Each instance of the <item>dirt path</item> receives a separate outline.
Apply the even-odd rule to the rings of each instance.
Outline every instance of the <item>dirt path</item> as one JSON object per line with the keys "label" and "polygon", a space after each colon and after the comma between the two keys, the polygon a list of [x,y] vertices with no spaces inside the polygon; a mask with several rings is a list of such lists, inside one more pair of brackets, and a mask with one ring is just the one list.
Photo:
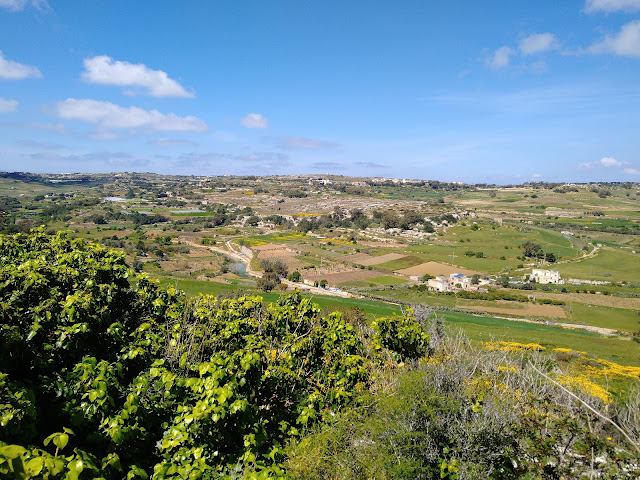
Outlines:
{"label": "dirt path", "polygon": [[[583,325],[548,321],[543,323],[547,324],[545,325],[558,326],[567,329],[572,329],[583,330],[607,336],[613,336],[621,334],[618,330],[601,327],[592,326],[588,325]],[[493,318],[498,318],[513,321],[536,324],[540,324],[541,322],[523,318],[522,318],[497,316]]]}
{"label": "dirt path", "polygon": [[[205,245],[200,245],[185,237],[179,237],[180,242],[193,247],[207,249],[230,257],[245,264],[246,270],[246,274],[257,278],[262,278],[263,272],[251,269],[251,258],[239,251],[236,251],[231,241],[226,241],[227,250],[220,247]],[[281,282],[292,288],[297,288],[304,292],[322,295],[342,297],[343,298],[360,298],[345,291],[325,289],[308,285],[303,283],[293,282],[286,279],[281,279]]]}
{"label": "dirt path", "polygon": [[[548,268],[553,268],[553,265],[575,263],[594,257],[598,252],[601,248],[599,246],[595,245],[592,251],[583,254],[579,257],[571,259],[562,260],[548,265]],[[528,268],[543,268],[541,267],[537,267],[535,263],[528,263],[522,268],[515,269],[514,271],[525,271],[530,269]]]}

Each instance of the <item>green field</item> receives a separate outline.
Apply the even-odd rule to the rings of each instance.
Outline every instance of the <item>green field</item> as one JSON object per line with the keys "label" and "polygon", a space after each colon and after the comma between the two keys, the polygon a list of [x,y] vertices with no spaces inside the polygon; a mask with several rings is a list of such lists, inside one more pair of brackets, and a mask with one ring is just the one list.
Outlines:
{"label": "green field", "polygon": [[[567,330],[541,323],[531,323],[512,321],[486,316],[479,316],[457,312],[439,312],[450,326],[462,329],[471,339],[484,341],[497,340],[505,340],[526,343],[532,342],[541,344],[549,349],[559,347],[570,348],[574,350],[587,351],[589,355],[627,365],[640,365],[640,346],[635,342],[615,337],[607,337],[584,331]],[[161,278],[161,284],[172,285],[184,291],[189,296],[194,296],[200,293],[211,294],[229,294],[240,288],[248,295],[260,295],[267,302],[276,301],[280,294],[259,292],[255,288],[189,279],[177,279]],[[369,300],[305,294],[322,308],[357,307],[364,309],[370,319],[396,314],[400,314],[402,310],[400,306],[373,300]],[[616,325],[630,325],[631,319],[621,315]],[[590,308],[583,305],[574,305],[574,312]],[[617,311],[622,309],[605,309],[592,307],[592,311],[611,310]],[[443,300],[455,300],[455,297],[436,297]],[[598,324],[598,320],[594,319],[591,324]],[[608,326],[603,323],[598,326]],[[607,328],[617,328],[612,325]]]}
{"label": "green field", "polygon": [[625,281],[630,282],[640,282],[640,253],[633,253],[625,249],[614,249],[610,247],[602,247],[595,256],[575,263],[560,264],[553,267],[565,278],[573,278],[604,280],[615,282]]}
{"label": "green field", "polygon": [[[508,267],[514,268],[523,262],[515,257],[522,256],[521,244],[528,241],[541,245],[544,251],[553,253],[558,257],[575,257],[578,253],[569,240],[559,233],[534,227],[506,226],[498,226],[494,228],[483,223],[478,230],[474,231],[469,227],[459,226],[452,228],[446,236],[422,245],[410,246],[409,250],[423,254],[429,261],[452,263],[463,268],[484,272],[497,273]],[[478,252],[482,252],[482,259],[477,256]]]}
{"label": "green field", "polygon": [[427,262],[428,260],[427,256],[417,255],[409,255],[402,258],[375,265],[376,269],[388,271],[393,271],[411,267]]}
{"label": "green field", "polygon": [[571,303],[570,308],[572,311],[572,318],[574,322],[600,327],[610,328],[625,332],[634,332],[640,330],[639,317],[637,312],[629,309],[611,308],[600,306],[593,306],[576,303]]}
{"label": "green field", "polygon": [[619,364],[640,366],[640,346],[635,342],[614,337],[606,337],[593,333],[581,331],[571,331],[543,324],[518,322],[494,318],[487,316],[477,316],[455,312],[443,312],[444,318],[449,325],[461,328],[467,336],[474,340],[491,341],[503,340],[524,343],[537,343],[549,349],[560,347],[581,351],[587,351],[588,355],[613,361]]}

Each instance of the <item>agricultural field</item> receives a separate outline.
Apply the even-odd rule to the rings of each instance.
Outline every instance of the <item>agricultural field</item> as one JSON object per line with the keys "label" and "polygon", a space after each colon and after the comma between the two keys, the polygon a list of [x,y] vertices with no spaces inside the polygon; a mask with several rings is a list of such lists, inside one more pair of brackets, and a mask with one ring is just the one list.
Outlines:
{"label": "agricultural field", "polygon": [[[98,242],[124,252],[133,268],[193,295],[204,292],[227,297],[250,291],[274,300],[282,289],[312,289],[314,284],[327,286],[309,294],[324,304],[363,308],[371,319],[375,311],[394,312],[415,304],[441,310],[447,321],[478,339],[483,332],[507,340],[524,340],[524,330],[551,332],[554,347],[580,348],[580,342],[613,360],[613,350],[598,348],[598,342],[619,342],[627,362],[640,355],[639,344],[631,340],[640,329],[640,188],[638,184],[530,184],[511,186],[450,184],[424,181],[400,183],[384,180],[334,176],[238,177],[183,177],[164,175],[123,173],[115,175],[4,175],[0,177],[0,224],[5,232],[26,231],[40,224],[53,231],[65,230],[75,237]],[[460,274],[485,280],[488,297],[469,298],[427,291],[424,278]],[[527,281],[534,268],[558,271],[562,279],[577,279],[581,284],[537,284]],[[281,264],[286,274],[270,285],[260,279],[268,262]],[[579,330],[588,326],[616,332],[610,336]],[[296,271],[300,282],[281,283]],[[571,331],[550,324],[556,323],[578,328]],[[534,254],[525,251],[524,244],[534,245]],[[516,301],[499,295],[523,297]]]}

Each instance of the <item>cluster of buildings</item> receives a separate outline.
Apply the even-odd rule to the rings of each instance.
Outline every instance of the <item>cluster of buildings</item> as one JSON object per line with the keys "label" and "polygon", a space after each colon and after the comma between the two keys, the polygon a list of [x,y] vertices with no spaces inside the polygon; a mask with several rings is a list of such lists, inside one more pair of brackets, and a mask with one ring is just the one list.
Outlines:
{"label": "cluster of buildings", "polygon": [[427,286],[432,290],[439,293],[446,292],[455,292],[460,290],[475,291],[487,291],[484,287],[490,283],[488,280],[483,279],[479,279],[477,284],[472,284],[472,279],[461,273],[453,273],[448,276],[450,277],[442,276],[438,276],[427,281]]}
{"label": "cluster of buildings", "polygon": [[[483,292],[487,291],[486,286],[490,284],[491,280],[482,279],[478,279],[477,283],[473,283],[471,278],[461,273],[453,273],[448,276],[440,276],[430,279],[426,282],[429,289],[438,293],[449,292],[456,292],[461,290]],[[565,280],[561,278],[559,272],[550,270],[540,269],[533,269],[529,277],[529,281],[541,284],[552,284],[561,285],[565,283]]]}

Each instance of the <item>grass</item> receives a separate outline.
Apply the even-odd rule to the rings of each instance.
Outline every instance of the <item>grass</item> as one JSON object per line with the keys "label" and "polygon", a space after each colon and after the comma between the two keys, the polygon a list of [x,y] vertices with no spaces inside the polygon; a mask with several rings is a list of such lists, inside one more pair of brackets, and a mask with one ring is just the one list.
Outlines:
{"label": "grass", "polygon": [[500,319],[487,316],[476,316],[455,312],[442,312],[446,322],[453,326],[461,328],[467,336],[474,340],[488,341],[493,340],[504,340],[525,343],[537,343],[549,349],[562,347],[580,351],[587,351],[590,356],[602,358],[626,365],[640,366],[640,346],[635,342],[612,337],[604,337],[594,333],[579,331],[568,331],[558,327],[549,326],[544,324],[519,322]]}
{"label": "grass", "polygon": [[306,239],[310,239],[305,234],[296,232],[283,232],[275,234],[253,235],[245,238],[249,241],[251,246],[261,245],[265,244],[298,241]]}
{"label": "grass", "polygon": [[424,263],[429,260],[421,256],[415,255],[409,255],[398,259],[375,265],[375,268],[378,269],[388,271],[393,271],[411,267]]}
{"label": "grass", "polygon": [[405,284],[409,281],[401,277],[393,276],[382,276],[380,277],[376,277],[369,279],[369,281],[377,284],[386,285],[392,285]]}
{"label": "grass", "polygon": [[557,265],[553,268],[559,271],[562,277],[567,278],[576,278],[600,280],[638,282],[640,279],[640,254],[620,249],[615,249],[608,247],[603,247],[595,256],[578,262]]}
{"label": "grass", "polygon": [[[576,255],[576,251],[569,240],[559,233],[539,228],[507,225],[494,227],[484,224],[480,224],[480,228],[475,232],[468,226],[459,225],[451,229],[447,235],[427,244],[411,246],[409,250],[423,254],[431,261],[450,263],[472,270],[496,273],[508,267],[513,268],[523,262],[515,257],[522,255],[521,244],[527,241],[540,244],[545,252],[552,252],[558,257],[571,257]],[[475,257],[476,252],[482,252],[483,258]],[[467,256],[465,252],[471,252],[475,255]]]}
{"label": "grass", "polygon": [[[161,277],[159,276],[155,277],[163,285],[167,286],[171,285],[185,292],[188,297],[196,296],[200,294],[210,294],[214,295],[225,294],[235,291],[241,288],[246,295],[260,295],[266,302],[274,302],[280,297],[280,292],[262,292],[250,285],[246,286],[199,280],[170,277]],[[401,310],[400,306],[378,301],[361,299],[345,298],[331,296],[302,294],[303,296],[312,298],[314,302],[319,304],[322,308],[334,306],[355,307],[361,308],[372,318],[396,314],[400,314]]]}
{"label": "grass", "polygon": [[578,303],[572,303],[571,306],[573,320],[576,322],[594,326],[615,329],[621,331],[632,332],[640,330],[639,318],[637,312],[627,309],[613,308],[598,306],[591,306]]}

